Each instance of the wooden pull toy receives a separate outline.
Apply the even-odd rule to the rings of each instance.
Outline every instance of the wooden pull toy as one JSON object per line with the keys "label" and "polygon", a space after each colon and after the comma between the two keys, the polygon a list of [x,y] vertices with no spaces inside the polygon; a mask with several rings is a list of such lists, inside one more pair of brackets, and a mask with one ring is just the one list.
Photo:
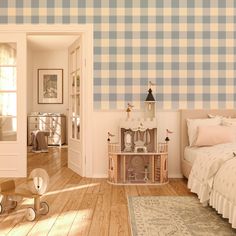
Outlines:
{"label": "wooden pull toy", "polygon": [[17,207],[17,199],[24,197],[27,198],[34,198],[34,206],[26,209],[26,219],[29,221],[34,221],[37,214],[46,215],[49,211],[49,207],[47,203],[40,201],[41,196],[46,192],[48,185],[49,181],[49,177],[47,173],[44,169],[38,168],[32,171],[29,176],[27,180],[27,184],[28,188],[16,188],[14,180],[11,180],[4,182],[0,185],[0,214],[2,214],[7,208],[14,209]]}

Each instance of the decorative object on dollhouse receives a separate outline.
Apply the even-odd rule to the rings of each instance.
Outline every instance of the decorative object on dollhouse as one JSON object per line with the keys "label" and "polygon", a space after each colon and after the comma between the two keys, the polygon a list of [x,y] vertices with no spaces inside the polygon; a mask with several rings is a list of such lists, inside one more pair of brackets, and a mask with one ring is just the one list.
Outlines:
{"label": "decorative object on dollhouse", "polygon": [[156,120],[151,121],[139,120],[135,120],[131,119],[133,120],[123,120],[120,124],[120,129],[121,151],[124,152],[131,152],[138,153],[153,152],[157,150],[156,145],[157,137],[156,139],[157,127]]}
{"label": "decorative object on dollhouse", "polygon": [[149,174],[148,167],[149,166],[145,165],[144,170],[144,181],[148,182],[147,181],[149,180],[148,175]]}
{"label": "decorative object on dollhouse", "polygon": [[151,89],[151,86],[155,86],[156,84],[151,81],[149,81],[149,86]]}
{"label": "decorative object on dollhouse", "polygon": [[169,137],[169,133],[170,134],[174,133],[168,129],[166,129],[166,136],[165,141],[168,142],[170,141]]}
{"label": "decorative object on dollhouse", "polygon": [[127,170],[128,176],[128,180],[129,182],[136,181],[136,175],[138,174],[135,173],[133,168],[128,168]]}
{"label": "decorative object on dollhouse", "polygon": [[135,147],[134,148],[134,152],[147,152],[147,146],[150,142],[150,134],[148,130],[140,131],[142,130],[138,130],[134,132],[134,143]]}
{"label": "decorative object on dollhouse", "polygon": [[127,131],[125,131],[124,134],[124,143],[125,149],[124,147],[124,152],[130,152],[134,151],[132,149],[133,144],[131,143],[133,143],[132,138],[133,140],[133,132],[129,130]]}
{"label": "decorative object on dollhouse", "polygon": [[151,86],[156,85],[150,81],[149,80],[149,85],[148,94],[145,101],[145,118],[148,118],[152,120],[155,118],[156,102],[152,93],[152,91]]}
{"label": "decorative object on dollhouse", "polygon": [[108,136],[107,141],[110,142],[110,138],[116,136],[114,135],[109,132],[108,131]]}
{"label": "decorative object on dollhouse", "polygon": [[134,181],[141,183],[144,181],[144,166],[148,165],[148,160],[146,159],[141,155],[137,155],[133,154],[135,155],[133,156],[126,157],[126,161],[127,169],[133,169],[133,171],[132,173],[135,178],[130,182],[136,182]]}
{"label": "decorative object on dollhouse", "polygon": [[131,104],[129,103],[128,102],[126,111],[127,115],[127,119],[131,118],[130,117],[130,112],[131,112],[133,107],[135,107]]}

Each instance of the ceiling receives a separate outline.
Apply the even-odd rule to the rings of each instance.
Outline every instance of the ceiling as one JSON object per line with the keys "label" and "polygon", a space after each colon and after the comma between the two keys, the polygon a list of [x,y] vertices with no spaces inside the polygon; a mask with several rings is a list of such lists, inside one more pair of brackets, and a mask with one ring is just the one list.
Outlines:
{"label": "ceiling", "polygon": [[61,50],[66,49],[80,36],[78,35],[28,35],[27,37],[27,41],[29,46],[31,50],[36,51],[40,51],[57,50]]}

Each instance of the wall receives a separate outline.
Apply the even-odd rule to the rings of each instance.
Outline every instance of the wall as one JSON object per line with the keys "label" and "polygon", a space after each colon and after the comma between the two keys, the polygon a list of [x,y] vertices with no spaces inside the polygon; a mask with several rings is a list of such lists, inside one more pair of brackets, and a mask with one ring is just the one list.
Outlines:
{"label": "wall", "polygon": [[[33,98],[32,111],[49,112],[57,112],[67,114],[68,104],[68,54],[67,50],[62,50],[60,51],[33,51],[32,54],[32,68],[33,72],[32,75],[34,76],[30,79],[33,79]],[[63,69],[63,104],[38,104],[38,90],[37,92],[38,86],[38,82],[37,78],[38,74],[38,69],[54,69],[52,68],[59,69]]]}
{"label": "wall", "polygon": [[[107,177],[107,167],[108,163],[107,152],[107,133],[108,131],[116,135],[112,140],[113,143],[119,140],[119,123],[121,119],[126,118],[126,113],[123,111],[116,111],[112,112],[102,111],[104,112],[95,111],[93,114],[94,121],[93,126],[93,131],[94,135],[93,144],[94,145],[93,150],[94,161],[93,163],[94,177]],[[158,111],[156,115],[158,122],[158,138],[160,142],[163,142],[166,136],[166,128],[167,128],[175,133],[170,135],[169,150],[169,162],[168,164],[169,176],[173,178],[177,178],[182,177],[180,169],[180,156],[179,123],[180,123],[178,111]],[[137,112],[132,112],[131,115],[133,117],[141,117],[143,113]]]}
{"label": "wall", "polygon": [[145,97],[147,85],[149,80],[157,84],[157,91],[158,109],[199,108],[236,108],[235,51],[235,43],[236,35],[234,31],[236,22],[235,17],[236,2],[232,0],[147,0],[62,0],[41,1],[37,0],[10,0],[12,1],[2,0],[0,4],[0,24],[16,23],[21,24],[58,24],[83,24],[90,23],[94,25],[94,109],[99,110],[109,110],[124,109],[128,101],[134,103],[137,109]]}
{"label": "wall", "polygon": [[[27,113],[29,114],[32,112],[41,112],[60,113],[65,114],[68,118],[68,58],[68,50],[48,51],[32,51],[28,46],[27,55]],[[38,69],[47,69],[56,68],[63,69],[63,104],[38,104]],[[68,137],[68,130],[66,130],[66,137]]]}

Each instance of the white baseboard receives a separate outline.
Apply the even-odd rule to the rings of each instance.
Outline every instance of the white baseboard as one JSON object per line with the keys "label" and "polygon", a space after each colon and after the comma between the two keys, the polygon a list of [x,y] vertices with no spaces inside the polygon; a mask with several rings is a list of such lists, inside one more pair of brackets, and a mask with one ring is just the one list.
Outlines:
{"label": "white baseboard", "polygon": [[[108,175],[106,174],[96,174],[92,176],[87,176],[85,177],[92,178],[108,178]],[[183,175],[181,174],[172,174],[167,177],[171,178],[183,178]]]}
{"label": "white baseboard", "polygon": [[90,177],[88,178],[108,178],[108,175],[106,174],[96,174]]}
{"label": "white baseboard", "polygon": [[183,175],[181,174],[171,174],[167,177],[170,178],[183,178]]}
{"label": "white baseboard", "polygon": [[80,172],[80,167],[72,162],[68,162],[68,168],[69,168],[75,172],[75,173],[79,174]]}

